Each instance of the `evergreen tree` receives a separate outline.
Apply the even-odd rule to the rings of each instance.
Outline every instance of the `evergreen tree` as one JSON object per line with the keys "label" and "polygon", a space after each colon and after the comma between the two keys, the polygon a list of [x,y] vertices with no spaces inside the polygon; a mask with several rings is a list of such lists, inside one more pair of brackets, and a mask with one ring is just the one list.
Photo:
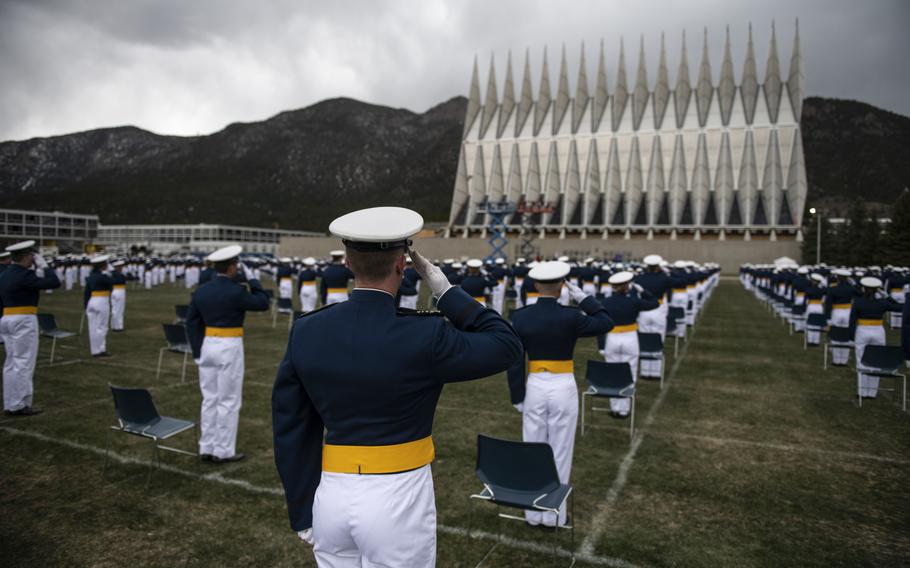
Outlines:
{"label": "evergreen tree", "polygon": [[[876,256],[877,236],[877,222],[868,220],[868,213],[864,201],[858,197],[851,205],[846,221],[846,225],[843,229],[842,242],[844,256],[843,260],[846,264],[854,266],[871,264],[875,263],[872,257]],[[869,239],[874,234],[871,244],[864,239]],[[870,224],[876,226],[870,229]]]}
{"label": "evergreen tree", "polygon": [[891,264],[903,266],[910,266],[910,191],[906,187],[900,195],[892,208],[891,222],[881,240],[882,261],[887,264]]}
{"label": "evergreen tree", "polygon": [[809,215],[803,228],[803,241],[801,247],[801,264],[815,264],[816,260],[816,256],[818,229],[818,221],[815,215]]}

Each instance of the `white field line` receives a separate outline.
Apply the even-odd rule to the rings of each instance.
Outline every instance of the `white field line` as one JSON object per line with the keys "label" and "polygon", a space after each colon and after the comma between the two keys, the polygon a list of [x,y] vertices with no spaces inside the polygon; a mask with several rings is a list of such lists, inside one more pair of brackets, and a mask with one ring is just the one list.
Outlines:
{"label": "white field line", "polygon": [[[256,485],[243,480],[225,477],[221,473],[213,472],[201,475],[193,471],[183,469],[165,464],[160,464],[160,470],[185,477],[239,488],[252,493],[284,497],[284,491],[279,487],[271,487]],[[437,528],[439,532],[447,534],[485,540],[494,540],[507,547],[545,554],[552,554],[552,547],[538,542],[527,541],[476,530],[469,531],[466,528],[439,524]],[[74,449],[85,451],[103,457],[106,453],[103,448],[62,438],[50,436],[36,432],[0,426],[0,431],[16,436],[21,436]],[[557,556],[568,558],[574,557],[582,561],[595,565],[623,568],[634,568],[633,564],[620,559],[587,554],[577,554],[562,548],[556,548]],[[150,461],[123,455],[111,450],[108,454],[109,459],[120,464],[149,466]]]}
{"label": "white field line", "polygon": [[665,385],[658,395],[645,418],[642,426],[638,429],[631,445],[620,464],[616,477],[608,491],[605,499],[597,508],[591,524],[592,530],[585,537],[579,548],[579,557],[592,555],[610,511],[615,504],[628,480],[629,472],[634,463],[636,456],[649,426],[654,422],[656,415],[672,385],[679,366],[686,356],[690,341],[686,341],[679,356],[675,361],[665,381]]}

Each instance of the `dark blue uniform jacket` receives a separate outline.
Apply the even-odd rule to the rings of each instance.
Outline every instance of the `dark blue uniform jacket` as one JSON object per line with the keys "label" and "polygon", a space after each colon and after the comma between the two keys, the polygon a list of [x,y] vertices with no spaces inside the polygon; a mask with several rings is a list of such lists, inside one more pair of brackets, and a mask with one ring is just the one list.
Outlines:
{"label": "dark blue uniform jacket", "polygon": [[10,264],[0,275],[0,309],[5,308],[33,306],[38,305],[41,290],[59,288],[61,284],[55,272],[49,269],[45,269],[45,276],[39,277],[34,270],[24,268],[18,264]]}
{"label": "dark blue uniform jacket", "polygon": [[112,289],[114,283],[112,278],[98,269],[93,269],[86,279],[86,283],[83,294],[84,306],[87,306],[93,292],[105,291],[110,292]]}
{"label": "dark blue uniform jacket", "polygon": [[270,300],[257,279],[248,280],[250,291],[243,285],[233,281],[225,276],[221,276],[202,286],[193,294],[187,314],[186,327],[194,359],[199,359],[206,326],[215,327],[234,328],[243,326],[246,311],[264,311],[270,308]]}

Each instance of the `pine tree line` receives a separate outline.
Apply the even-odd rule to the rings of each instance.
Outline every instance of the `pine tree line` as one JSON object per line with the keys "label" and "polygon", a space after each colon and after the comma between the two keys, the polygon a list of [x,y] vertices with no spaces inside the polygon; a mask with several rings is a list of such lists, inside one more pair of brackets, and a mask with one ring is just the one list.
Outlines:
{"label": "pine tree line", "polygon": [[[910,190],[904,189],[892,208],[890,223],[881,224],[869,214],[865,202],[862,198],[857,198],[851,205],[844,223],[834,224],[823,217],[820,228],[821,234],[820,261],[830,265],[860,266],[879,265],[887,265],[910,266]],[[801,250],[803,263],[814,265],[816,261],[819,227],[818,218],[809,215],[803,228],[804,239]]]}

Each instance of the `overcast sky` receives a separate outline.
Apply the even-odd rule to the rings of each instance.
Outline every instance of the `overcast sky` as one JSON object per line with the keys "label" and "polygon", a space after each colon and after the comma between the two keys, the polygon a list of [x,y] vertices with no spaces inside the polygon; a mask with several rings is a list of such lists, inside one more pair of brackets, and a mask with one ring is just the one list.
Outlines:
{"label": "overcast sky", "polygon": [[490,56],[494,53],[501,94],[507,49],[512,49],[518,82],[525,49],[530,48],[536,90],[543,47],[548,46],[554,88],[560,47],[565,42],[573,89],[581,41],[586,42],[589,81],[593,82],[597,46],[604,39],[611,91],[615,80],[620,35],[625,37],[627,69],[633,78],[643,33],[652,85],[662,30],[666,33],[671,83],[675,80],[682,30],[687,32],[693,83],[706,25],[714,80],[719,74],[725,26],[730,26],[737,83],[740,77],[748,26],[752,22],[760,78],[764,73],[772,20],[776,20],[783,74],[788,71],[795,19],[799,18],[808,94],[860,100],[910,116],[910,0],[764,0],[744,2],[717,0],[611,1],[375,0],[352,1],[78,0],[0,0],[0,140],[21,139],[131,123],[158,133],[187,135],[216,132],[231,122],[259,120],[339,95],[421,112],[453,96],[467,93],[473,59],[479,57],[484,91]]}

